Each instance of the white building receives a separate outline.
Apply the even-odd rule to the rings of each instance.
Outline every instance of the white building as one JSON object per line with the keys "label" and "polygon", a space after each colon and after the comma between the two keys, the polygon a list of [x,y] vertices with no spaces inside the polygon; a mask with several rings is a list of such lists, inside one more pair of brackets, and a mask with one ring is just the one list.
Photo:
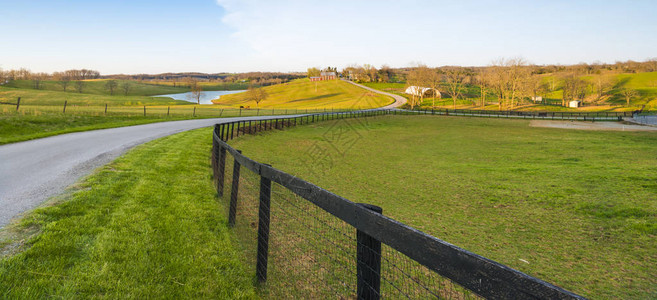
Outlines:
{"label": "white building", "polygon": [[436,97],[441,98],[441,94],[438,90],[430,88],[424,87],[413,86],[409,86],[405,91],[406,94],[413,95],[417,96],[430,97],[435,95]]}
{"label": "white building", "polygon": [[577,108],[581,106],[581,101],[575,100],[569,102],[568,107],[573,108]]}

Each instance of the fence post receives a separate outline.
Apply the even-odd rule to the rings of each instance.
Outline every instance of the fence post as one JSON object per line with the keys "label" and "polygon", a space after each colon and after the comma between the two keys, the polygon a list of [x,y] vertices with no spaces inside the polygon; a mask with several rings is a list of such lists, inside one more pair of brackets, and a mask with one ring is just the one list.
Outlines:
{"label": "fence post", "polygon": [[63,113],[65,113],[67,104],[67,100],[66,99],[64,105],[63,109]]}
{"label": "fence post", "polygon": [[168,106],[167,109],[167,117],[169,117],[170,113],[170,106]]}
{"label": "fence post", "polygon": [[[231,197],[229,207],[229,216],[228,221],[229,223],[229,227],[234,227],[236,217],[237,201],[239,186],[240,168],[240,164],[235,157],[234,162],[233,177],[231,191]],[[237,150],[238,153],[241,153],[241,150]]]}
{"label": "fence post", "polygon": [[105,107],[104,113],[106,116],[107,112],[108,105],[106,102]]}
{"label": "fence post", "polygon": [[217,186],[217,190],[219,197],[223,197],[224,186],[225,176],[225,169],[226,153],[226,149],[218,143],[217,144],[219,145],[218,164],[218,171]]}
{"label": "fence post", "polygon": [[260,182],[259,216],[258,231],[257,258],[256,267],[256,274],[259,282],[264,283],[267,279],[268,246],[269,238],[270,214],[271,186],[271,180],[261,175]]}
{"label": "fence post", "polygon": [[195,114],[196,108],[194,105],[193,110],[193,117],[195,117]]}
{"label": "fence post", "polygon": [[17,101],[16,110],[17,111],[19,110],[21,97],[18,97]]}
{"label": "fence post", "polygon": [[230,125],[231,126],[230,131],[230,139],[232,140],[233,138],[235,123],[233,122],[231,122]]}
{"label": "fence post", "polygon": [[[357,229],[357,299],[376,300],[380,299],[381,249],[381,242],[361,231]],[[379,214],[382,214],[382,208],[374,205],[358,203],[363,207]]]}

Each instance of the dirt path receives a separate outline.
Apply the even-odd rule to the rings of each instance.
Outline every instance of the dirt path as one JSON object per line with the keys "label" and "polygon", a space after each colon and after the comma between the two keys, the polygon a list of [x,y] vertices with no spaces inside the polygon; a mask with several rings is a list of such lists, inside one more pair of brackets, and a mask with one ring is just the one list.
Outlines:
{"label": "dirt path", "polygon": [[588,130],[603,131],[657,131],[657,127],[624,124],[616,122],[594,122],[572,121],[563,121],[541,120],[533,120],[529,123],[531,127],[557,128],[564,129]]}

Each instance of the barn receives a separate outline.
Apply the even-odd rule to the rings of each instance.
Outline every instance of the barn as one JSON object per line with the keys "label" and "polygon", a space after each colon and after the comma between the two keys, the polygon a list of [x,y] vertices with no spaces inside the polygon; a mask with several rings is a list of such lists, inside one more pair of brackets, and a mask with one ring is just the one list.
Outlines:
{"label": "barn", "polygon": [[441,94],[438,90],[426,87],[413,86],[409,86],[405,91],[406,94],[417,96],[427,97],[431,97],[435,95],[437,98],[441,98]]}
{"label": "barn", "polygon": [[310,81],[317,81],[332,80],[337,79],[337,75],[336,72],[321,72],[319,76],[310,77]]}

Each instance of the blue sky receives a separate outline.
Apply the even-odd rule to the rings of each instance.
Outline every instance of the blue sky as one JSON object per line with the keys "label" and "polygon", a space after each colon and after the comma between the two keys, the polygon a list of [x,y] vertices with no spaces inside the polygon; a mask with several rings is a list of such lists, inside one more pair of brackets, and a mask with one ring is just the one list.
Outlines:
{"label": "blue sky", "polygon": [[368,63],[377,66],[387,64],[397,68],[419,62],[432,66],[453,65],[486,65],[496,58],[520,56],[535,64],[569,64],[583,62],[612,62],[631,59],[640,61],[657,56],[657,1],[387,1],[342,1],[255,1],[219,0],[155,1],[0,0],[0,68],[7,69],[25,67],[35,71],[49,72],[73,68],[91,68],[106,74],[122,73],[283,71],[303,71],[308,67],[343,66]]}

